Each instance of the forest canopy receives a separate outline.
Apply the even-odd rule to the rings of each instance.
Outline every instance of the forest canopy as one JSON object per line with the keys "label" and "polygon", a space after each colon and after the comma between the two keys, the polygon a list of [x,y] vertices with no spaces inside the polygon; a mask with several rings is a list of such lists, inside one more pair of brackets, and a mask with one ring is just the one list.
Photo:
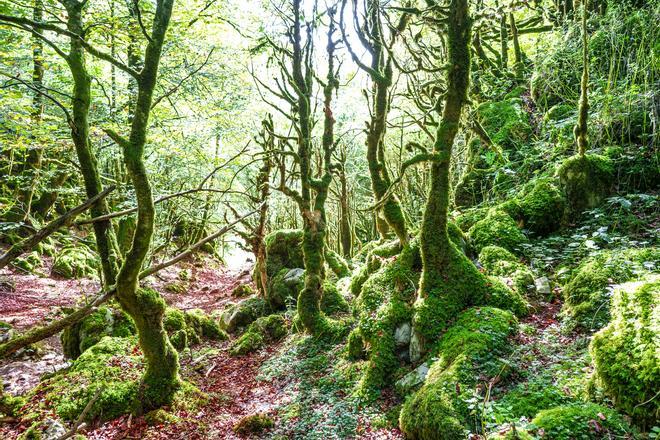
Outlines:
{"label": "forest canopy", "polygon": [[0,0],[0,437],[14,439],[119,438],[611,439],[660,437],[660,203],[660,158],[658,146],[660,3],[652,0],[267,0]]}

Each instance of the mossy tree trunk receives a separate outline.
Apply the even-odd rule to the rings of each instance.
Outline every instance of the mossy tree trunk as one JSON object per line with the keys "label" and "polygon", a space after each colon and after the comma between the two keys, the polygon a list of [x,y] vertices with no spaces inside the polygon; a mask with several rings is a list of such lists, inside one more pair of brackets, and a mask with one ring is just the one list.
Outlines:
{"label": "mossy tree trunk", "polygon": [[438,126],[434,144],[434,152],[437,158],[431,165],[430,187],[423,216],[420,235],[420,248],[423,265],[418,296],[425,298],[434,295],[448,294],[442,290],[447,284],[447,274],[452,268],[452,254],[455,250],[450,241],[447,229],[450,186],[450,164],[453,145],[459,126],[462,110],[466,102],[469,82],[471,56],[470,51],[470,39],[472,20],[469,14],[468,0],[451,0],[449,10],[447,34],[449,64],[447,88],[441,120]]}
{"label": "mossy tree trunk", "polygon": [[[387,167],[384,140],[385,136],[391,96],[391,89],[393,81],[393,62],[390,50],[396,39],[405,28],[409,17],[404,14],[398,24],[393,30],[387,46],[381,15],[381,6],[378,0],[367,0],[364,24],[355,28],[360,40],[371,57],[371,62],[368,66],[360,61],[351,48],[342,24],[342,29],[344,40],[354,61],[369,75],[372,82],[372,97],[370,119],[367,124],[366,155],[375,201],[380,202],[387,193],[391,183]],[[404,215],[399,201],[395,194],[390,194],[378,210],[376,214],[376,225],[381,238],[385,238],[390,228],[404,245],[409,239]],[[358,20],[357,2],[353,2],[354,21]],[[342,18],[346,1],[342,3]]]}
{"label": "mossy tree trunk", "polygon": [[[72,98],[72,113],[71,134],[78,158],[86,192],[88,198],[93,198],[103,191],[96,158],[92,150],[89,134],[89,112],[91,101],[91,77],[87,70],[85,62],[85,50],[79,38],[72,37],[69,44],[70,49],[66,59],[71,72],[74,84]],[[102,266],[104,284],[108,286],[114,284],[118,263],[116,241],[111,223],[108,219],[94,224],[96,243]],[[66,0],[62,2],[68,12],[67,29],[74,34],[84,37],[84,29],[82,15],[87,2],[74,0]],[[91,208],[90,212],[93,217],[105,215],[109,212],[107,202],[103,198]]]}
{"label": "mossy tree trunk", "polygon": [[117,298],[121,306],[134,320],[138,333],[139,341],[147,363],[143,381],[141,404],[143,411],[169,403],[180,384],[178,358],[177,352],[171,344],[163,327],[162,319],[165,309],[165,303],[157,292],[138,288],[140,269],[148,253],[154,229],[155,211],[151,188],[144,162],[144,154],[149,118],[164,40],[172,12],[173,0],[158,0],[152,26],[151,37],[145,51],[143,67],[136,79],[137,88],[130,134],[127,139],[114,132],[108,131],[109,135],[121,146],[127,170],[135,191],[138,208],[136,225],[131,248],[126,255],[117,277]]}
{"label": "mossy tree trunk", "polygon": [[[291,27],[289,36],[290,48],[280,47],[271,42],[276,53],[283,57],[280,62],[281,67],[290,63],[290,70],[281,74],[291,87],[279,85],[280,95],[291,104],[291,116],[297,135],[295,148],[287,143],[286,137],[279,136],[290,149],[285,152],[281,150],[275,155],[280,177],[278,189],[297,203],[301,214],[303,225],[302,253],[305,270],[304,288],[299,293],[297,303],[298,317],[307,332],[318,335],[328,330],[328,321],[320,309],[320,302],[323,295],[323,283],[325,279],[326,212],[325,208],[333,173],[337,166],[331,159],[335,150],[334,131],[335,121],[331,107],[333,92],[339,86],[335,69],[335,49],[338,42],[333,39],[336,28],[336,7],[330,7],[327,14],[330,20],[327,44],[328,68],[325,82],[317,78],[323,87],[323,133],[318,158],[320,169],[315,170],[313,164],[315,153],[312,138],[313,114],[311,106],[315,76],[312,64],[314,49],[313,25],[309,22],[303,27],[302,0],[292,0]],[[290,156],[297,167],[300,184],[300,192],[287,185],[287,166],[285,159]]]}

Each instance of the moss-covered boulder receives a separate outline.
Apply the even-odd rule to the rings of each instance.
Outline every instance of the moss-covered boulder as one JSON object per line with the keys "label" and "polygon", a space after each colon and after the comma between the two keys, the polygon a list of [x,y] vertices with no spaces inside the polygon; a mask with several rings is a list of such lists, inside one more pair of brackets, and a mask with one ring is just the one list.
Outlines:
{"label": "moss-covered boulder", "polygon": [[657,393],[660,388],[660,345],[658,339],[660,332],[660,275],[654,275],[643,281],[627,283],[615,289],[611,308],[612,314],[611,322],[593,337],[590,347],[590,352],[595,365],[594,378],[619,409],[629,415],[643,427],[649,428],[660,419],[660,402],[657,398]]}
{"label": "moss-covered boulder", "polygon": [[100,393],[87,415],[87,420],[99,419],[108,420],[133,411],[136,407],[136,400],[138,396],[139,386],[144,368],[144,360],[139,354],[136,338],[128,338],[112,337],[106,336],[74,360],[70,368],[62,371],[43,381],[32,393],[29,399],[44,399],[58,416],[65,420],[76,420],[87,404],[98,392]]}
{"label": "moss-covered boulder", "polygon": [[436,351],[438,359],[432,364],[425,382],[421,389],[406,400],[400,413],[400,427],[406,438],[424,440],[451,440],[464,438],[468,429],[479,433],[481,418],[479,414],[473,414],[468,402],[488,387],[479,384],[501,374],[506,369],[501,357],[512,349],[507,339],[517,331],[517,321],[513,313],[490,307],[475,307],[460,314],[455,323],[442,337]]}
{"label": "moss-covered boulder", "polygon": [[244,298],[254,294],[255,292],[253,288],[250,284],[240,284],[234,288],[231,295],[236,298]]}
{"label": "moss-covered boulder", "polygon": [[119,308],[106,306],[103,306],[82,320],[75,324],[66,328],[62,333],[60,337],[65,357],[72,359],[76,359],[84,352],[91,347],[99,342],[104,336],[123,337],[128,337],[135,334],[136,330],[132,320],[128,315]]}
{"label": "moss-covered boulder", "polygon": [[51,271],[56,274],[68,279],[76,278],[89,277],[97,274],[100,266],[99,262],[95,254],[86,246],[80,243],[75,246],[64,247],[55,255]]}
{"label": "moss-covered boulder", "polygon": [[244,417],[237,422],[232,428],[235,433],[243,437],[261,434],[265,431],[272,428],[274,426],[274,422],[272,418],[266,414],[260,413]]}
{"label": "moss-covered boulder", "polygon": [[532,129],[529,121],[529,117],[522,107],[522,100],[518,98],[513,98],[500,101],[487,102],[480,105],[477,110],[478,115],[484,128],[494,143],[499,146],[507,150],[515,150],[529,142],[532,134]]}
{"label": "moss-covered boulder", "polygon": [[348,264],[344,258],[336,252],[330,249],[326,249],[325,254],[325,259],[326,263],[331,270],[338,278],[342,278],[350,276],[351,272],[350,268]]}
{"label": "moss-covered boulder", "polygon": [[182,350],[188,347],[198,344],[203,338],[213,340],[227,340],[228,336],[215,319],[211,316],[198,309],[183,311],[172,307],[166,309],[163,319],[163,325],[173,346],[178,350]]}
{"label": "moss-covered boulder", "polygon": [[561,192],[553,183],[546,179],[540,179],[531,188],[523,190],[520,195],[510,202],[502,205],[502,209],[506,211],[515,219],[520,219],[522,227],[538,235],[546,235],[559,229],[561,225],[564,212],[565,204],[564,198]]}
{"label": "moss-covered boulder", "polygon": [[542,411],[535,416],[531,423],[536,429],[536,433],[545,438],[556,440],[568,440],[579,439],[594,440],[618,438],[631,438],[633,431],[627,422],[618,414],[609,408],[591,403],[582,402],[561,406]]}
{"label": "moss-covered boulder", "polygon": [[[302,240],[303,236],[302,230],[280,230],[272,232],[265,237],[266,255],[266,273],[270,278],[284,268],[303,268]],[[258,273],[255,272],[255,278],[258,278]],[[257,279],[255,284],[259,285]]]}
{"label": "moss-covered boulder", "polygon": [[485,218],[476,222],[469,230],[468,235],[476,251],[479,252],[485,247],[491,245],[496,245],[504,248],[510,251],[515,252],[520,249],[522,245],[528,242],[527,238],[521,231],[512,217],[503,211],[495,210],[491,210]]}
{"label": "moss-covered boulder", "polygon": [[614,179],[614,168],[610,159],[604,156],[588,154],[584,156],[573,156],[565,160],[559,167],[557,171],[561,189],[566,197],[569,215],[580,215],[583,211],[594,208],[600,205],[606,197],[610,194]]}
{"label": "moss-covered boulder", "polygon": [[287,324],[285,319],[282,315],[276,314],[259,318],[248,327],[245,333],[232,344],[229,352],[233,355],[243,355],[257,350],[269,343],[281,340],[287,333]]}
{"label": "moss-covered boulder", "polygon": [[535,279],[531,270],[509,251],[499,246],[486,246],[480,251],[478,259],[488,274],[495,276],[504,278],[504,281],[520,294],[525,296],[532,297],[536,295]]}
{"label": "moss-covered boulder", "polygon": [[44,265],[41,258],[37,251],[33,251],[19,257],[12,261],[11,265],[26,272],[33,273]]}
{"label": "moss-covered boulder", "polygon": [[567,282],[563,287],[564,305],[563,313],[567,316],[572,324],[589,329],[597,329],[603,327],[609,320],[612,291],[611,286],[638,278],[660,267],[660,248],[630,249],[619,251],[604,251],[583,261],[571,274]]}
{"label": "moss-covered boulder", "polygon": [[479,221],[484,219],[488,214],[490,209],[486,207],[482,207],[478,208],[471,208],[463,210],[454,214],[454,222],[459,228],[463,232],[467,233],[472,226]]}
{"label": "moss-covered boulder", "polygon": [[251,297],[234,304],[230,305],[222,312],[219,323],[222,329],[230,333],[236,333],[244,329],[260,317],[265,315],[268,308],[266,301],[260,297]]}

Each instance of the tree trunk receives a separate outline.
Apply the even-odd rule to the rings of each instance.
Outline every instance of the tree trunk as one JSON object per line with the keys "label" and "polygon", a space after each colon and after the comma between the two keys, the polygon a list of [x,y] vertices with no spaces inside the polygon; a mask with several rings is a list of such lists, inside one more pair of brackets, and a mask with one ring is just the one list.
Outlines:
{"label": "tree trunk", "polygon": [[583,66],[583,70],[581,80],[581,92],[578,113],[578,120],[574,130],[575,138],[578,149],[578,154],[583,158],[588,148],[588,112],[589,108],[588,95],[589,69],[588,41],[587,28],[587,0],[583,0],[582,27],[582,40],[583,52],[582,56]]}
{"label": "tree trunk", "polygon": [[137,328],[140,345],[145,357],[147,366],[143,380],[141,406],[144,411],[170,403],[180,384],[178,358],[177,352],[171,344],[163,327],[162,320],[166,305],[158,293],[152,290],[137,288],[140,269],[148,253],[154,229],[155,208],[150,184],[144,162],[144,151],[150,113],[162,50],[164,40],[172,12],[173,0],[158,0],[153,22],[151,39],[145,51],[144,66],[137,82],[138,90],[129,138],[125,139],[113,133],[112,137],[122,147],[125,164],[136,194],[138,207],[136,227],[131,248],[126,255],[117,277],[117,298],[121,306],[133,319]]}
{"label": "tree trunk", "polygon": [[[77,38],[70,38],[70,52],[66,59],[73,77],[74,85],[72,99],[72,120],[71,133],[83,177],[87,198],[93,198],[102,192],[102,185],[98,170],[97,161],[90,144],[88,119],[91,100],[91,77],[86,70],[84,51],[82,44]],[[115,280],[118,262],[117,255],[117,248],[114,235],[110,221],[94,223],[94,229],[97,247],[103,270],[103,282],[105,286],[112,285]],[[68,13],[67,26],[68,30],[78,35],[84,35],[82,14],[85,3],[74,0],[63,1]],[[108,213],[108,204],[103,198],[93,206],[90,211],[93,217],[104,215]]]}

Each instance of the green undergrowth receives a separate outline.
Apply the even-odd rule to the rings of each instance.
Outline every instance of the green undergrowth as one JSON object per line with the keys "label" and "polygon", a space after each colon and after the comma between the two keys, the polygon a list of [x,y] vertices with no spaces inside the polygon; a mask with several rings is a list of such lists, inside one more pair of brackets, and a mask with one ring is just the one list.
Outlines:
{"label": "green undergrowth", "polygon": [[356,367],[343,361],[344,343],[335,343],[301,334],[295,334],[287,338],[277,353],[263,364],[258,379],[266,381],[278,380],[286,384],[281,392],[283,399],[286,403],[277,408],[278,419],[275,426],[270,433],[271,438],[299,438],[314,439],[337,438],[354,438],[364,427],[364,420],[377,419],[381,416],[382,411],[378,408],[361,403],[359,399],[351,394],[359,377]]}

